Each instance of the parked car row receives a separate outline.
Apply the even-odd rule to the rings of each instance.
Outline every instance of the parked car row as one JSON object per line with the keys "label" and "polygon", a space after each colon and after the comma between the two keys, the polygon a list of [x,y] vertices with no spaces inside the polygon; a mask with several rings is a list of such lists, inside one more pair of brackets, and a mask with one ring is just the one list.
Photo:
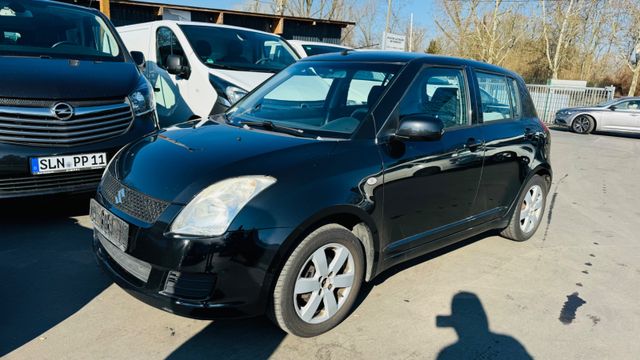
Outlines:
{"label": "parked car row", "polygon": [[0,198],[91,189],[101,182],[89,209],[94,228],[93,246],[100,264],[120,286],[145,303],[176,314],[202,319],[267,315],[285,331],[298,336],[315,336],[334,328],[352,311],[362,284],[395,265],[488,230],[499,229],[504,237],[521,242],[530,238],[541,223],[552,175],[549,131],[539,119],[521,76],[500,67],[463,59],[404,53],[342,51],[300,59],[288,43],[274,35],[235,27],[162,21],[119,28],[131,55],[109,21],[97,11],[40,0],[6,3],[0,13],[0,66],[8,70],[0,98]]}

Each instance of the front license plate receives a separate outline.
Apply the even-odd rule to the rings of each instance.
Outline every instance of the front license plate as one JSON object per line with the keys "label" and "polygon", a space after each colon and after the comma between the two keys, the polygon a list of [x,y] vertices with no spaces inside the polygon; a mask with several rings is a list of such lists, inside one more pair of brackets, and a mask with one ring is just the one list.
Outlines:
{"label": "front license plate", "polygon": [[127,223],[117,217],[110,212],[93,199],[90,200],[90,216],[95,230],[99,232],[103,236],[122,251],[126,251],[128,244],[129,227]]}
{"label": "front license plate", "polygon": [[66,172],[83,170],[98,169],[106,168],[107,162],[107,153],[93,153],[91,154],[84,154],[31,158],[30,161],[31,173],[35,175]]}

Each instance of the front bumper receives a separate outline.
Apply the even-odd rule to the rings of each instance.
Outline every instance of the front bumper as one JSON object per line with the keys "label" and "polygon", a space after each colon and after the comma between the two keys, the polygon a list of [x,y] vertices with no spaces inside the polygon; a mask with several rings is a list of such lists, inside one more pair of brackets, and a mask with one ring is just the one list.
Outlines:
{"label": "front bumper", "polygon": [[571,115],[561,115],[557,113],[556,112],[554,123],[555,125],[563,127],[570,127],[573,116]]}
{"label": "front bumper", "polygon": [[[281,242],[291,233],[292,229],[282,228],[237,231],[215,238],[206,239],[198,238],[189,239],[173,237],[164,232],[181,207],[171,205],[154,224],[143,224],[111,206],[98,193],[97,200],[112,213],[129,224],[129,244],[126,252],[115,248],[99,233],[94,234],[93,245],[98,261],[116,283],[136,298],[152,306],[178,315],[200,319],[239,318],[261,315],[265,312],[274,276],[272,266]],[[144,270],[132,271],[132,267]]]}
{"label": "front bumper", "polygon": [[154,111],[145,115],[136,117],[128,131],[122,135],[103,141],[75,146],[61,146],[51,147],[35,146],[0,142],[0,199],[4,199],[64,193],[73,193],[94,192],[98,186],[103,170],[92,170],[63,173],[40,175],[35,176],[31,174],[30,165],[30,158],[39,157],[69,155],[105,152],[109,161],[118,150],[127,144],[152,132],[157,129],[157,119]]}

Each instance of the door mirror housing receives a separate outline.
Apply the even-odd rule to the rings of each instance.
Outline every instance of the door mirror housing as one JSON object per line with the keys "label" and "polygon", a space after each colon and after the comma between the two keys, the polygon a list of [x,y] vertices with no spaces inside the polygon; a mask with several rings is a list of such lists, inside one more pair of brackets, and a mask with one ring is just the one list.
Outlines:
{"label": "door mirror housing", "polygon": [[144,55],[142,52],[138,51],[131,51],[130,53],[135,63],[138,67],[142,69],[145,65],[146,60]]}
{"label": "door mirror housing", "polygon": [[614,105],[612,105],[608,108],[612,111],[614,111],[618,108]]}
{"label": "door mirror housing", "polygon": [[397,138],[401,140],[424,141],[431,141],[438,140],[441,138],[444,131],[444,123],[440,119],[423,114],[414,114],[405,116],[400,119],[400,123],[394,135]]}
{"label": "door mirror housing", "polygon": [[190,71],[189,67],[184,65],[183,57],[179,55],[171,54],[167,56],[166,66],[167,72],[174,75],[183,77],[187,78]]}

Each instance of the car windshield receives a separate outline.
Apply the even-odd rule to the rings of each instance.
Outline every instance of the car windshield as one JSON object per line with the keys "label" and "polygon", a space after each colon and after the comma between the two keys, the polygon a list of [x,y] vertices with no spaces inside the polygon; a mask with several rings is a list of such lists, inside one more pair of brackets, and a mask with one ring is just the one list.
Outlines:
{"label": "car windshield", "polygon": [[225,27],[202,26],[192,25],[182,25],[180,26],[199,59],[208,67],[246,71],[277,72],[297,61],[297,57],[289,45],[277,36],[258,32]]}
{"label": "car windshield", "polygon": [[115,61],[125,61],[121,50],[114,35],[101,16],[94,12],[57,4],[53,2],[41,2],[6,0],[0,0],[0,55],[9,56],[32,56],[58,58],[68,58],[86,60]]}
{"label": "car windshield", "polygon": [[357,129],[401,67],[399,64],[340,62],[316,62],[304,61],[291,66],[269,80],[265,84],[233,106],[227,113],[227,120],[233,124],[269,122],[277,126],[299,129],[305,134],[321,136],[347,138]]}
{"label": "car windshield", "polygon": [[594,106],[599,107],[606,107],[611,105],[615,103],[621,99],[611,99],[613,100],[608,100],[600,103]]}
{"label": "car windshield", "polygon": [[345,48],[334,46],[329,45],[307,44],[303,44],[302,46],[308,56],[310,56],[328,53],[332,53],[339,52],[345,50]]}

